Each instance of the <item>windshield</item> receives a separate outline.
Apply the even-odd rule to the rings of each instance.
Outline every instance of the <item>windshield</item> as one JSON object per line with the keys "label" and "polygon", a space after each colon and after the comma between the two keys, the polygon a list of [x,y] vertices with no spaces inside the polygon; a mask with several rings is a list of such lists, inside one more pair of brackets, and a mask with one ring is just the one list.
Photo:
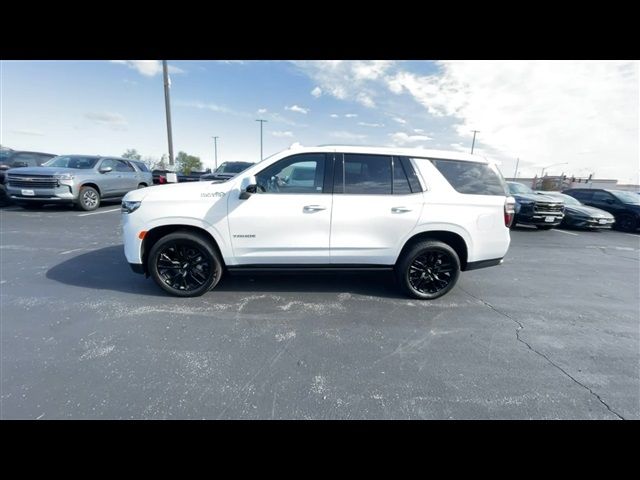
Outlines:
{"label": "windshield", "polygon": [[512,194],[523,194],[534,193],[533,190],[525,185],[518,183],[508,183],[509,192]]}
{"label": "windshield", "polygon": [[48,167],[70,168],[79,169],[90,169],[94,167],[98,159],[94,157],[63,156],[59,156],[51,159],[43,164],[43,166]]}
{"label": "windshield", "polygon": [[224,163],[216,169],[215,173],[240,173],[251,165],[248,163],[243,163],[239,162],[237,163]]}
{"label": "windshield", "polygon": [[617,190],[610,190],[609,192],[619,199],[621,202],[629,204],[640,204],[640,195],[634,192],[623,191]]}
{"label": "windshield", "polygon": [[573,197],[569,195],[561,194],[557,194],[558,197],[567,205],[574,205],[578,206],[583,204],[580,201]]}

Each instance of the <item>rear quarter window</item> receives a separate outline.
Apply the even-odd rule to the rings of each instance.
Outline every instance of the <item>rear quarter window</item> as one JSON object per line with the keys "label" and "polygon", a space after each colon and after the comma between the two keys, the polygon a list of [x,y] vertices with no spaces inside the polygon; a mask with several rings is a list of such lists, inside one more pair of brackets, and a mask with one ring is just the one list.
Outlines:
{"label": "rear quarter window", "polygon": [[464,161],[452,160],[430,159],[431,162],[457,192],[465,194],[484,195],[495,195],[502,196],[509,195],[506,183],[495,167],[484,163]]}

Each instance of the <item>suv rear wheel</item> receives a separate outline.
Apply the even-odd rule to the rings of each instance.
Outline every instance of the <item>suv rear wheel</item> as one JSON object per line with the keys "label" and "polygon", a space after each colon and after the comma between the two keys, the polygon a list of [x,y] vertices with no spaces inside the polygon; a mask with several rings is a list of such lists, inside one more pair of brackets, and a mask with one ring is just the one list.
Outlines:
{"label": "suv rear wheel", "polygon": [[80,190],[78,200],[78,205],[81,209],[86,211],[90,211],[94,210],[98,208],[100,204],[100,195],[96,189],[92,187],[88,186],[83,186]]}
{"label": "suv rear wheel", "polygon": [[222,264],[218,255],[208,240],[201,235],[186,231],[179,231],[167,235],[159,239],[152,247],[147,260],[147,267],[148,271],[158,285],[167,292],[173,295],[183,297],[192,297],[199,296],[214,288],[220,280],[222,273]]}
{"label": "suv rear wheel", "polygon": [[460,260],[454,249],[449,245],[439,241],[430,240],[420,242],[411,247],[399,260],[396,265],[396,274],[401,287],[409,296],[420,299],[430,300],[438,298],[446,294],[455,286],[460,274]]}

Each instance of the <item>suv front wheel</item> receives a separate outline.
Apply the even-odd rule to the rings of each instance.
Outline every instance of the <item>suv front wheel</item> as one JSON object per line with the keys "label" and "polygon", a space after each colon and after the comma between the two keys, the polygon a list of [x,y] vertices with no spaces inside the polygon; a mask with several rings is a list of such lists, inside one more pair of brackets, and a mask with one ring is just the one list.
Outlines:
{"label": "suv front wheel", "polygon": [[434,240],[419,242],[410,248],[399,260],[396,265],[396,275],[402,288],[408,295],[419,299],[430,300],[438,298],[446,294],[455,286],[460,274],[460,261],[458,255],[452,247],[442,242]]}
{"label": "suv front wheel", "polygon": [[86,211],[90,211],[94,210],[98,208],[101,200],[99,192],[95,188],[88,186],[83,186],[80,190],[77,204],[81,209]]}
{"label": "suv front wheel", "polygon": [[148,271],[158,285],[172,295],[183,297],[192,297],[199,296],[214,288],[220,280],[222,273],[222,264],[216,252],[209,241],[199,234],[186,231],[179,231],[167,235],[158,240],[152,247],[148,257],[147,264]]}

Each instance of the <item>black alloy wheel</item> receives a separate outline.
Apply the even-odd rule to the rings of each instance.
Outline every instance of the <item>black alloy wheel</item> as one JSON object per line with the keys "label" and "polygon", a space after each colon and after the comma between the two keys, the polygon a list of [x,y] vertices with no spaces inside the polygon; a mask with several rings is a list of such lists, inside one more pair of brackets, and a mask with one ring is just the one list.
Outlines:
{"label": "black alloy wheel", "polygon": [[443,242],[435,241],[426,241],[416,245],[407,252],[398,264],[397,271],[401,285],[410,296],[421,299],[434,299],[442,296],[451,290],[457,282],[460,271],[460,260],[454,249]]}
{"label": "black alloy wheel", "polygon": [[190,232],[176,232],[162,238],[152,247],[148,261],[148,270],[158,285],[172,295],[186,297],[199,296],[211,289],[218,283],[222,273],[222,266],[217,254],[207,239],[197,234]]}

